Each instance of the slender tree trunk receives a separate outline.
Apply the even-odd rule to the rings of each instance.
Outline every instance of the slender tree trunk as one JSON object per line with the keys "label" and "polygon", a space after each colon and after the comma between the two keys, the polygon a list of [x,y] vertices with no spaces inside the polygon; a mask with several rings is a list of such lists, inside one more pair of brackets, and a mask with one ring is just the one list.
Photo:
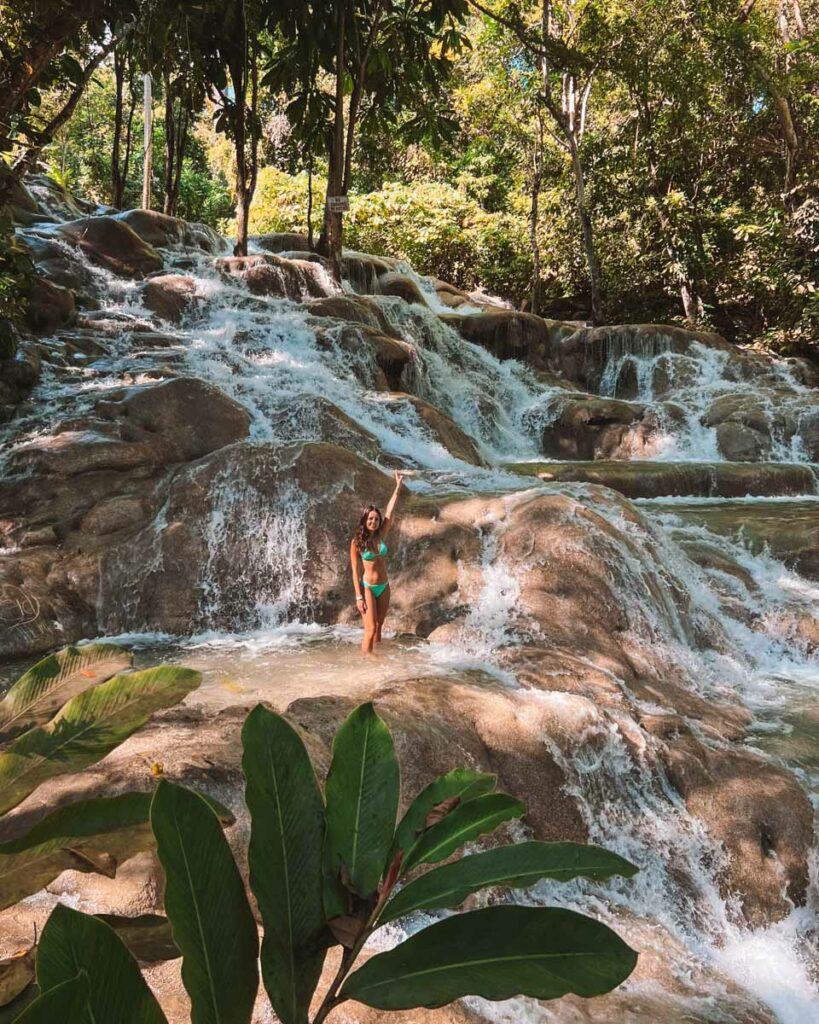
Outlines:
{"label": "slender tree trunk", "polygon": [[331,272],[336,283],[341,283],[341,257],[343,238],[342,213],[331,211],[329,200],[331,196],[338,196],[342,194],[345,157],[344,96],[345,65],[344,61],[345,45],[345,0],[337,0],[337,40],[336,63],[335,106],[333,132],[329,153],[327,199],[325,204],[324,227],[320,245],[329,260]]}
{"label": "slender tree trunk", "polygon": [[176,145],[176,126],[174,112],[174,100],[170,69],[166,67],[163,71],[165,99],[164,119],[165,145],[164,189],[163,210],[166,215],[173,215],[173,187],[175,167]]}
{"label": "slender tree trunk", "polygon": [[111,157],[111,201],[114,208],[121,209],[124,186],[122,179],[120,159],[124,108],[123,99],[125,75],[125,57],[115,51],[114,58],[115,92],[115,105],[114,130]]}
{"label": "slender tree trunk", "polygon": [[151,210],[152,162],[152,91],[151,74],[146,74],[143,78],[143,103],[144,123],[143,146],[143,176],[142,209]]}
{"label": "slender tree trunk", "polygon": [[314,248],[314,232],[312,220],[313,216],[313,162],[311,153],[308,169],[308,183],[307,206],[307,232],[308,248],[312,251]]}
{"label": "slender tree trunk", "polygon": [[542,120],[538,114],[539,136],[535,141],[533,150],[531,196],[529,219],[529,235],[532,260],[531,303],[531,313],[538,315],[541,311],[541,295],[542,291],[541,272],[541,260],[538,236],[539,218],[539,200],[542,181],[542,145],[543,141],[542,126]]}
{"label": "slender tree trunk", "polygon": [[592,224],[586,201],[584,172],[580,158],[575,134],[572,130],[568,135],[575,186],[577,210],[580,222],[587,267],[590,281],[591,301],[591,320],[594,325],[601,323],[603,318],[602,303],[601,271],[596,249]]}

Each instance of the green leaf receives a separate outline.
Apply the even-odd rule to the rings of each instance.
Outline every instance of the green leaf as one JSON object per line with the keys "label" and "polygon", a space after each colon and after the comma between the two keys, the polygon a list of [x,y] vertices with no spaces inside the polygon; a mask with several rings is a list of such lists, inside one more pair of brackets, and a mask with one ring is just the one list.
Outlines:
{"label": "green leaf", "polygon": [[118,675],[99,685],[72,698],[47,725],[31,729],[18,738],[0,758],[0,813],[4,813],[18,804],[41,783],[52,777],[76,772],[99,761],[145,723],[153,712],[177,703],[201,681],[200,673],[185,668],[164,666],[139,672]]}
{"label": "green leaf", "polygon": [[[65,869],[91,870],[95,855],[102,853],[112,858],[116,866],[138,853],[155,847],[149,820],[152,793],[127,793],[116,797],[87,799],[58,809],[42,819],[24,835],[0,844],[0,909],[10,906],[26,896],[39,891]],[[208,801],[224,824],[232,824],[233,818],[229,811],[214,801]],[[82,857],[88,858],[83,865]]]}
{"label": "green leaf", "polygon": [[397,827],[389,859],[391,860],[400,849],[405,853],[414,845],[430,811],[437,805],[444,801],[457,796],[462,803],[489,792],[495,787],[496,776],[467,769],[454,769],[432,782],[417,795]]}
{"label": "green leaf", "polygon": [[130,793],[115,797],[85,800],[56,810],[39,822],[24,836],[0,844],[0,909],[10,906],[27,896],[40,890],[64,870],[80,866],[73,851],[105,851],[119,863],[139,852],[154,846],[149,824],[149,812],[152,793]]}
{"label": "green leaf", "polygon": [[478,797],[458,806],[441,821],[424,832],[418,839],[404,859],[402,866],[402,875],[423,863],[433,863],[444,859],[460,847],[479,836],[493,831],[503,822],[523,816],[526,809],[523,803],[506,794],[496,793]]}
{"label": "green leaf", "polygon": [[97,917],[111,927],[134,957],[142,963],[162,962],[178,958],[181,954],[173,941],[171,925],[167,918],[161,915],[147,914],[134,917],[115,915],[98,914]]}
{"label": "green leaf", "polygon": [[375,892],[386,865],[394,831],[399,793],[399,769],[390,732],[376,713],[371,702],[354,710],[338,729],[333,744],[333,756],[325,787],[327,806],[327,838],[331,868],[337,874],[345,867],[351,888],[364,898]]}
{"label": "green leaf", "polygon": [[57,1024],[90,1024],[89,1009],[89,981],[87,975],[84,971],[41,994],[15,1019],[14,1024]]}
{"label": "green leaf", "polygon": [[117,645],[95,644],[79,648],[69,647],[40,661],[22,676],[8,691],[0,704],[0,743],[5,742],[29,728],[47,722],[68,699],[132,666],[132,655]]}
{"label": "green leaf", "polygon": [[379,1009],[392,1010],[420,1007],[437,1008],[469,994],[492,1000],[503,1000],[519,994],[541,999],[557,998],[571,992],[587,998],[610,991],[630,975],[638,956],[614,932],[602,923],[565,909],[499,906],[450,917],[420,931],[391,951],[374,956],[345,981],[340,994]]}
{"label": "green leaf", "polygon": [[250,1021],[258,985],[258,936],[241,877],[226,839],[212,810],[198,794],[163,780],[159,784],[151,808],[151,822],[157,842],[157,851],[166,875],[165,910],[172,924],[173,940],[183,954],[182,979],[192,1003],[192,1024],[246,1024]]}
{"label": "green leaf", "polygon": [[252,819],[249,852],[250,883],[265,926],[261,955],[262,976],[270,1001],[282,1024],[306,1024],[310,1002],[318,982],[326,953],[316,948],[316,941],[324,926],[322,854],[325,829],[323,801],[309,756],[298,734],[285,719],[259,705],[248,715],[242,731],[244,772],[246,779],[246,801]]}
{"label": "green leaf", "polygon": [[142,976],[137,963],[111,928],[96,917],[76,911],[58,903],[47,921],[39,945],[37,959],[37,982],[43,995],[73,978],[82,971],[88,975],[90,1020],[95,1022],[126,1020],[131,1024],[168,1024],[155,997]]}
{"label": "green leaf", "polygon": [[410,882],[390,900],[379,919],[381,925],[414,911],[457,907],[471,894],[487,886],[502,886],[510,888],[526,888],[545,878],[558,881],[566,881],[579,876],[601,881],[615,875],[631,876],[637,872],[636,867],[616,854],[596,846],[571,843],[527,842],[498,848],[462,858],[456,862],[435,869]]}

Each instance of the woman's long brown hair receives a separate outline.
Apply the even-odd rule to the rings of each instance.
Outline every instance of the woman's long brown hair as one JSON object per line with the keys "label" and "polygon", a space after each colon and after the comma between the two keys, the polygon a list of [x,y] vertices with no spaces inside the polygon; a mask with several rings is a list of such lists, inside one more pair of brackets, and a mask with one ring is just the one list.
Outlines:
{"label": "woman's long brown hair", "polygon": [[[380,535],[380,530],[383,523],[383,515],[380,509],[373,505],[368,505],[360,518],[356,531],[355,538],[356,547],[359,553],[366,551],[376,552],[374,543],[374,539]],[[377,530],[372,533],[367,527],[366,522],[369,515],[373,510],[379,514],[379,526]]]}

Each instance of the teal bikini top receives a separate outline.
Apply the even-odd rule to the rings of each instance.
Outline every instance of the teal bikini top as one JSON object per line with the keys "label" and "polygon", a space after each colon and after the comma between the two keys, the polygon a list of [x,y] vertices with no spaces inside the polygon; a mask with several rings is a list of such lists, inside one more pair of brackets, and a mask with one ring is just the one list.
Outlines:
{"label": "teal bikini top", "polygon": [[[361,558],[366,561],[373,561],[376,557],[376,553],[369,551],[363,551],[361,554]],[[385,542],[382,540],[377,554],[383,557],[388,553],[388,548]]]}

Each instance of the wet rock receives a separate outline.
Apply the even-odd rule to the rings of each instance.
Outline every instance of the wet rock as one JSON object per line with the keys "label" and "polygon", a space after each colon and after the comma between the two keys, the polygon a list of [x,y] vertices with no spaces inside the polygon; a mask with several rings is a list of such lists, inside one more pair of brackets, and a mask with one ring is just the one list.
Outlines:
{"label": "wet rock", "polygon": [[656,425],[646,414],[646,406],[596,396],[579,396],[561,400],[560,411],[557,417],[543,429],[543,453],[553,458],[586,460],[629,457],[636,449],[643,449],[650,440]]}
{"label": "wet rock", "polygon": [[215,263],[216,269],[226,274],[242,279],[251,293],[291,299],[297,301],[307,298],[326,296],[330,288],[319,264],[306,260],[290,260],[270,253],[218,259]]}
{"label": "wet rock", "polygon": [[813,827],[813,811],[806,794],[791,774],[746,751],[708,749],[691,737],[678,737],[665,755],[670,781],[681,794],[691,812],[704,821],[711,834],[727,851],[728,857],[721,873],[725,893],[741,894],[742,912],[751,926],[758,927],[787,916],[792,904],[803,905],[807,891]]}
{"label": "wet rock", "polygon": [[353,291],[360,295],[374,295],[380,292],[379,281],[382,276],[391,273],[396,270],[396,261],[370,255],[348,251],[343,254],[341,261],[342,277],[348,282]]}
{"label": "wet rock", "polygon": [[158,461],[155,447],[149,442],[128,443],[116,438],[90,430],[78,431],[67,431],[39,439],[17,449],[13,458],[13,464],[16,469],[37,471],[60,476],[72,476],[101,469],[126,470],[154,464]]}
{"label": "wet rock", "polygon": [[250,418],[245,408],[215,387],[196,378],[176,378],[160,383],[129,388],[97,404],[97,412],[104,417],[116,422],[123,437],[142,438],[147,435],[160,439],[170,446],[173,461],[186,461],[197,458],[246,437],[249,431]]}
{"label": "wet rock", "polygon": [[35,331],[47,332],[73,321],[76,313],[74,293],[68,289],[56,284],[44,277],[36,276],[31,279],[26,290],[26,302],[25,317],[27,326]]}
{"label": "wet rock", "polygon": [[20,402],[26,398],[39,380],[41,369],[41,359],[32,343],[23,342],[12,357],[0,360],[0,422],[5,422],[11,418]]}
{"label": "wet rock", "polygon": [[307,237],[308,236],[293,232],[285,232],[281,233],[271,233],[254,237],[250,239],[263,250],[270,253],[277,254],[289,251],[309,252],[310,248]]}
{"label": "wet rock", "polygon": [[78,245],[91,261],[121,276],[138,279],[162,268],[162,259],[155,249],[142,240],[126,223],[109,216],[83,218],[61,224],[58,230],[61,236]]}
{"label": "wet rock", "polygon": [[486,464],[476,444],[450,417],[430,403],[416,396],[403,393],[396,393],[390,396],[395,400],[409,403],[431,433],[449,453],[469,464],[481,466]]}
{"label": "wet rock", "polygon": [[355,323],[367,326],[383,334],[389,335],[393,332],[389,321],[380,306],[371,299],[363,296],[333,295],[311,301],[306,304],[308,311],[314,316],[331,318],[348,323]]}
{"label": "wet rock", "polygon": [[115,220],[125,224],[139,236],[148,245],[155,248],[179,247],[196,248],[215,254],[221,251],[223,247],[222,239],[213,229],[201,223],[189,222],[157,211],[138,209],[133,209],[115,215]]}
{"label": "wet rock", "polygon": [[95,206],[92,202],[85,201],[75,196],[53,178],[43,174],[34,174],[26,177],[26,185],[36,201],[40,211],[45,213],[55,220],[70,220],[82,217],[94,211]]}
{"label": "wet rock", "polygon": [[464,306],[470,306],[475,304],[473,300],[468,293],[447,282],[433,277],[432,281],[438,300],[445,306],[455,311]]}
{"label": "wet rock", "polygon": [[442,319],[457,330],[465,339],[485,348],[499,359],[517,359],[539,368],[547,368],[554,360],[554,354],[561,341],[576,330],[575,325],[541,318],[532,314],[492,308],[476,315],[444,315]]}
{"label": "wet rock", "polygon": [[383,454],[377,437],[328,400],[319,397],[311,396],[300,400],[296,399],[289,402],[286,409],[272,415],[271,422],[277,436],[287,441],[325,441],[348,449],[372,461],[381,461]]}
{"label": "wet rock", "polygon": [[686,353],[695,345],[718,349],[727,354],[728,359],[738,364],[743,363],[743,358],[734,347],[717,334],[706,332],[691,331],[671,325],[645,324],[626,324],[589,328],[582,327],[562,337],[559,344],[552,352],[553,368],[561,370],[566,377],[591,391],[599,391],[603,372],[607,363],[627,355],[633,355],[643,359],[652,358],[667,353]]}
{"label": "wet rock", "polygon": [[68,242],[54,237],[53,234],[39,234],[29,231],[21,234],[22,241],[29,253],[39,274],[55,284],[70,289],[85,303],[93,301],[96,294],[96,288],[91,270],[79,260]]}
{"label": "wet rock", "polygon": [[716,432],[719,451],[727,459],[737,462],[754,462],[763,460],[770,455],[771,447],[771,440],[769,434],[761,432],[749,425],[728,420],[720,424],[717,428]]}
{"label": "wet rock", "polygon": [[6,318],[0,318],[0,361],[4,361],[14,359],[18,349],[19,341],[19,335],[12,321]]}
{"label": "wet rock", "polygon": [[384,295],[390,295],[399,297],[409,304],[418,304],[426,307],[427,303],[417,283],[405,274],[392,271],[381,275],[378,279],[378,293]]}
{"label": "wet rock", "polygon": [[796,463],[730,463],[724,462],[696,463],[692,462],[600,461],[593,462],[535,462],[510,464],[506,468],[525,476],[535,476],[545,480],[589,482],[609,487],[630,498],[646,498],[669,496],[743,497],[747,495],[796,495],[810,493],[816,485],[816,476],[810,466]]}
{"label": "wet rock", "polygon": [[174,323],[179,323],[194,305],[195,283],[191,278],[177,274],[167,274],[151,278],[142,286],[142,303],[162,319]]}

